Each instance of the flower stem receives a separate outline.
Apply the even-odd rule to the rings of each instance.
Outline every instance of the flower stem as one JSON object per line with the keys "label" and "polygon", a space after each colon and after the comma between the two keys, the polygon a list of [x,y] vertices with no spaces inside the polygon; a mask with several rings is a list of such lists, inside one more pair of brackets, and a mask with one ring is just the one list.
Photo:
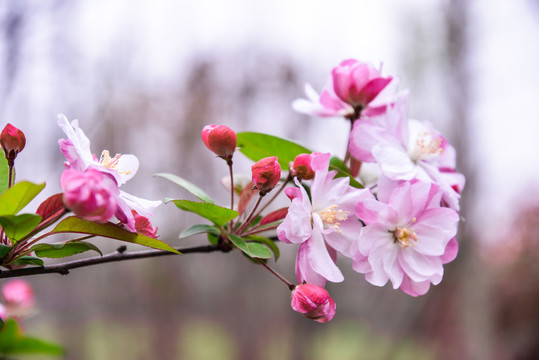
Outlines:
{"label": "flower stem", "polygon": [[261,260],[257,258],[256,257],[257,262],[261,264],[263,266],[271,273],[284,283],[285,283],[290,290],[293,290],[296,286],[290,282],[285,278],[277,272],[271,268],[265,263]]}
{"label": "flower stem", "polygon": [[249,224],[252,220],[253,218],[257,218],[253,216],[255,213],[262,199],[265,195],[265,193],[259,193],[259,197],[255,205],[251,211],[249,215],[245,221],[240,227],[240,228],[235,231],[236,234],[240,234]]}
{"label": "flower stem", "polygon": [[[234,194],[235,192],[234,187],[233,168],[233,162],[231,158],[227,160],[227,164],[229,168],[230,180],[231,187],[230,191],[231,195],[230,208],[232,210],[234,210]],[[229,231],[232,231],[233,227],[233,219],[231,219],[229,225]]]}
{"label": "flower stem", "polygon": [[261,214],[277,197],[280,194],[287,184],[291,181],[293,177],[291,173],[289,173],[288,176],[279,189],[272,197],[258,212],[255,216],[255,218]]}

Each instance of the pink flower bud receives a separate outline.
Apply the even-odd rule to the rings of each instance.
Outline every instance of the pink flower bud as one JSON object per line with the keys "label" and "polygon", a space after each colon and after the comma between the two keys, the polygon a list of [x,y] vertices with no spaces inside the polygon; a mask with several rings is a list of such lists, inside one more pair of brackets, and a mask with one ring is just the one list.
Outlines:
{"label": "pink flower bud", "polygon": [[112,175],[97,170],[92,168],[88,168],[83,172],[67,169],[62,173],[60,181],[62,189],[64,193],[63,198],[65,206],[74,212],[77,216],[90,221],[105,222],[111,219],[115,214],[118,208],[119,190],[117,183]]}
{"label": "pink flower bud", "polygon": [[2,295],[4,302],[7,306],[16,308],[23,307],[32,307],[35,303],[35,299],[33,289],[29,283],[23,280],[19,279],[15,279],[8,282],[3,285],[2,290]]}
{"label": "pink flower bud", "polygon": [[152,225],[148,218],[143,216],[139,214],[134,210],[131,210],[132,213],[134,217],[135,225],[136,232],[143,235],[154,238],[157,238],[157,227],[152,226]]}
{"label": "pink flower bud", "polygon": [[310,284],[303,284],[295,287],[292,291],[292,298],[291,305],[294,310],[309,318],[321,323],[329,322],[335,316],[336,304],[329,294],[324,288]]}
{"label": "pink flower bud", "polygon": [[0,143],[4,151],[6,159],[10,160],[14,160],[19,152],[20,152],[24,149],[26,141],[24,133],[20,130],[12,125],[8,123],[1,132],[0,137]]}
{"label": "pink flower bud", "polygon": [[281,175],[281,168],[278,162],[278,158],[274,156],[275,157],[270,157],[264,158],[252,165],[251,169],[252,173],[252,180],[258,190],[263,194],[268,192],[277,185],[280,179]]}
{"label": "pink flower bud", "polygon": [[343,62],[332,70],[332,77],[334,90],[336,95],[345,102],[354,107],[360,107],[365,108],[389,83],[393,79],[390,77],[385,78],[381,77],[380,71],[369,64],[360,62],[356,60],[350,59]]}
{"label": "pink flower bud", "polygon": [[223,125],[215,125],[211,124],[204,127],[201,134],[203,141],[208,148],[213,152],[220,157],[224,159],[230,159],[235,152],[237,139],[236,135],[233,130]]}
{"label": "pink flower bud", "polygon": [[315,173],[311,166],[312,158],[312,154],[299,154],[295,159],[291,168],[292,174],[301,180],[310,180],[314,178]]}

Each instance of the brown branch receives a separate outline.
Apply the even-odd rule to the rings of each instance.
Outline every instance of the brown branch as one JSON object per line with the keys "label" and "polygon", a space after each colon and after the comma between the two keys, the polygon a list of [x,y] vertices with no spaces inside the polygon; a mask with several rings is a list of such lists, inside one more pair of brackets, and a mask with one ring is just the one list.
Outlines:
{"label": "brown branch", "polygon": [[[67,275],[71,269],[106,263],[135,259],[147,258],[171,255],[175,255],[175,253],[162,250],[156,250],[132,252],[131,253],[125,252],[125,246],[121,246],[115,253],[108,254],[101,257],[96,257],[84,259],[53,265],[41,267],[35,267],[0,271],[0,278],[7,278],[27,276],[53,273],[57,273],[63,275]],[[188,248],[179,248],[175,249],[183,254],[194,253],[207,253],[221,251],[216,245],[205,245],[201,246]]]}

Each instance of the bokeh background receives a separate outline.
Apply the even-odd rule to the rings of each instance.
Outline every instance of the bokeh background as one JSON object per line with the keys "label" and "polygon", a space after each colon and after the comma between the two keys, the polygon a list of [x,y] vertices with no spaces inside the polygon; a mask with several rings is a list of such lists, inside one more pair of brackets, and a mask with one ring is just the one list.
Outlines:
{"label": "bokeh background", "polygon": [[[69,276],[43,275],[27,279],[35,286],[40,311],[24,323],[27,333],[64,344],[68,352],[66,359],[282,359],[539,359],[539,185],[539,3],[535,0],[425,0],[335,1],[163,0],[0,0],[0,121],[14,124],[26,133],[27,147],[18,159],[17,178],[47,182],[46,194],[59,192],[59,176],[64,165],[56,142],[63,134],[55,123],[58,112],[79,120],[97,154],[103,149],[137,155],[142,162],[138,175],[124,187],[127,192],[151,199],[190,198],[183,190],[151,175],[160,172],[173,172],[200,185],[213,197],[227,203],[227,194],[219,183],[228,170],[199,140],[203,125],[218,122],[239,131],[260,131],[293,139],[313,149],[343,156],[349,125],[342,119],[317,119],[294,113],[289,104],[302,95],[306,81],[319,90],[325,83],[332,67],[348,57],[383,65],[383,74],[400,76],[402,88],[411,89],[410,117],[431,121],[458,148],[459,170],[467,175],[467,185],[463,195],[459,258],[445,267],[444,281],[421,298],[412,298],[388,287],[372,287],[341,258],[346,282],[327,286],[338,306],[334,321],[321,326],[291,311],[288,290],[272,276],[237,253],[198,254],[111,264],[71,271]],[[155,219],[162,239],[177,247],[206,243],[202,236],[179,240],[177,234],[196,220],[168,204],[159,208]],[[282,256],[274,267],[293,280],[295,248],[281,246]],[[113,252],[121,243],[103,239],[96,242],[104,251]],[[249,161],[237,156],[236,172],[249,172]]]}

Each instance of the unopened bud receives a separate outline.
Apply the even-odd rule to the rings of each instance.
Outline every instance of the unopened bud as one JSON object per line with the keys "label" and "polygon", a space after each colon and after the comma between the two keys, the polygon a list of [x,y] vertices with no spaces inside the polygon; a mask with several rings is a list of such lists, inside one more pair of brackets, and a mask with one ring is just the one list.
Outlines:
{"label": "unopened bud", "polygon": [[309,318],[321,323],[329,322],[335,316],[336,304],[329,294],[324,288],[311,284],[303,284],[295,287],[292,291],[292,296],[291,307],[296,311]]}
{"label": "unopened bud", "polygon": [[208,148],[213,152],[220,157],[224,159],[230,159],[234,153],[236,148],[237,139],[236,135],[233,130],[223,125],[216,125],[212,124],[204,127],[201,134],[203,141]]}
{"label": "unopened bud", "polygon": [[299,154],[295,159],[291,168],[292,174],[301,180],[310,180],[314,178],[315,173],[311,166],[312,156],[311,154]]}
{"label": "unopened bud", "polygon": [[1,132],[0,137],[0,143],[4,151],[6,159],[10,160],[14,160],[20,152],[24,149],[26,141],[24,133],[19,129],[12,125],[8,123]]}
{"label": "unopened bud", "polygon": [[252,180],[255,185],[256,189],[260,190],[261,195],[267,193],[277,185],[280,179],[281,175],[281,168],[278,162],[278,158],[274,156],[261,159],[251,167],[252,173]]}

